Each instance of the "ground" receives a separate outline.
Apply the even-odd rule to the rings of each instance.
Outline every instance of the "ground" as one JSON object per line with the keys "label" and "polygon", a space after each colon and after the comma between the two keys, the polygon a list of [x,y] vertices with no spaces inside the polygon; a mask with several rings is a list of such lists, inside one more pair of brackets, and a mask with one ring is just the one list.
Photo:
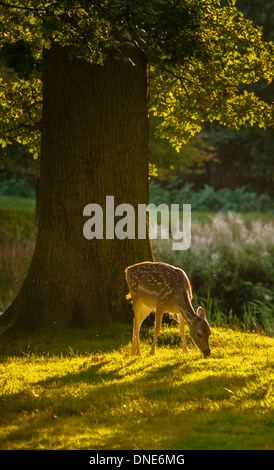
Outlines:
{"label": "ground", "polygon": [[129,356],[130,349],[131,329],[129,325],[116,325],[103,332],[74,331],[55,338],[46,335],[26,338],[13,338],[1,343],[0,382],[0,449],[134,449],[194,450],[199,449],[274,449],[274,339],[263,335],[224,328],[212,327],[211,343],[212,355],[205,360],[187,337],[190,353],[185,355],[182,350],[178,328],[172,324],[164,326],[159,337],[159,344],[154,357],[148,356],[154,328],[144,325],[141,341],[142,357]]}
{"label": "ground", "polygon": [[[107,330],[69,331],[55,337],[46,333],[22,337],[0,338],[0,449],[141,449],[177,450],[209,449],[274,449],[274,338],[257,333],[249,333],[237,329],[213,327],[210,339],[212,355],[205,360],[187,336],[190,354],[183,354],[178,327],[171,323],[161,330],[155,357],[149,356],[153,333],[152,321],[147,319],[141,332],[141,357],[130,357],[132,328],[130,318],[128,325],[111,325]],[[24,279],[34,246],[36,230],[33,201],[1,196],[0,201],[0,310],[4,310],[14,297]],[[193,220],[206,225],[211,221],[208,213],[193,214]],[[261,214],[245,214],[245,221],[261,218],[273,220],[273,216]]]}

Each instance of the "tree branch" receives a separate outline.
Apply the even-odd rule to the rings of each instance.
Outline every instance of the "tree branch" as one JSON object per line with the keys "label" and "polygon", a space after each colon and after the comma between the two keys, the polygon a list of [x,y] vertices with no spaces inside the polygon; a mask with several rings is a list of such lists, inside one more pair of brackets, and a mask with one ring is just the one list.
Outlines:
{"label": "tree branch", "polygon": [[8,8],[24,10],[36,12],[45,12],[45,10],[44,9],[28,7],[26,6],[22,6],[11,4],[5,3],[7,2],[0,1],[0,5],[1,5]]}
{"label": "tree branch", "polygon": [[161,64],[158,64],[159,67],[163,70],[172,75],[177,79],[179,80],[186,93],[187,97],[190,98],[188,91],[184,83],[184,81],[189,83],[194,86],[200,89],[205,89],[201,84],[193,81],[188,78],[180,76],[173,71],[169,69],[165,66]]}

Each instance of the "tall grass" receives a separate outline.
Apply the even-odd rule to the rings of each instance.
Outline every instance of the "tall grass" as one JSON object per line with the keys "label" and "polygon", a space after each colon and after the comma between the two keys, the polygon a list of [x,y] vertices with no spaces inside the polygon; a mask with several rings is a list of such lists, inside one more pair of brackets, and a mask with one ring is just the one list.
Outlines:
{"label": "tall grass", "polygon": [[[248,214],[241,215],[231,212],[227,214],[211,214],[203,212],[192,214],[192,237],[190,249],[185,251],[172,251],[171,240],[152,240],[156,260],[163,261],[182,267],[190,277],[196,298],[194,302],[203,304],[212,322],[218,325],[228,324],[237,326],[241,325],[247,330],[263,331],[269,335],[273,335],[274,327],[274,235],[274,221],[270,214]],[[0,201],[0,310],[4,310],[12,301],[17,293],[25,277],[32,255],[35,243],[36,227],[34,213],[30,208],[27,199],[5,198],[1,196]],[[14,210],[3,210],[3,207],[13,208]]]}
{"label": "tall grass", "polygon": [[212,216],[210,224],[203,224],[194,220],[192,224],[192,236],[190,249],[183,251],[172,251],[171,240],[155,240],[153,243],[155,258],[178,266],[185,270],[191,279],[195,293],[203,303],[212,319],[218,323],[228,322],[232,324],[241,324],[250,329],[262,329],[268,334],[274,334],[274,308],[273,304],[274,294],[273,286],[274,274],[274,229],[273,222],[264,222],[260,220],[254,220],[246,224],[240,214],[230,213],[226,215],[220,213]]}
{"label": "tall grass", "polygon": [[21,199],[12,197],[0,196],[0,311],[4,311],[12,301],[18,292],[27,273],[28,267],[30,263],[34,248],[36,233],[36,226],[34,212],[35,202],[29,199]]}
{"label": "tall grass", "polygon": [[26,276],[33,252],[34,248],[34,240],[32,239],[19,243],[10,239],[6,239],[0,246],[0,311],[4,311],[11,303],[20,289],[23,281]]}

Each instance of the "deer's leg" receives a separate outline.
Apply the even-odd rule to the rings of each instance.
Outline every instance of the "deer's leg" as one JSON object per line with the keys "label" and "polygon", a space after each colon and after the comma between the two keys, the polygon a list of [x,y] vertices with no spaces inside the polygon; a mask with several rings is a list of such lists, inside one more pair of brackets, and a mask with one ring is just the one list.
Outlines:
{"label": "deer's leg", "polygon": [[160,330],[163,316],[164,312],[160,305],[156,307],[155,316],[155,327],[154,338],[150,352],[151,355],[154,355],[155,353],[156,344],[158,335]]}
{"label": "deer's leg", "polygon": [[149,314],[151,310],[150,308],[143,304],[140,300],[136,299],[137,300],[133,300],[134,317],[133,322],[133,329],[132,344],[131,355],[141,355],[140,349],[140,345],[139,336],[140,328],[144,320]]}
{"label": "deer's leg", "polygon": [[185,332],[185,321],[181,314],[179,312],[178,316],[178,320],[180,329],[181,336],[183,347],[183,351],[186,353],[188,353],[188,350],[186,345]]}
{"label": "deer's leg", "polygon": [[135,326],[136,322],[135,317],[134,315],[133,322],[133,327],[132,342],[131,355],[135,355],[136,354],[137,344],[135,330]]}

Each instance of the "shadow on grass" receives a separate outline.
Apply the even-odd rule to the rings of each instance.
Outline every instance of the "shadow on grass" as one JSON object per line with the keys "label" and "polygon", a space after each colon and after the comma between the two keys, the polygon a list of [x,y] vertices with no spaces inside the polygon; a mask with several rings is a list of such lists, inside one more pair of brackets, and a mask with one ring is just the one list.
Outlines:
{"label": "shadow on grass", "polygon": [[[232,449],[273,448],[273,408],[271,404],[264,404],[264,400],[270,400],[270,391],[262,395],[265,378],[260,369],[245,366],[246,361],[231,362],[231,355],[219,358],[217,353],[210,358],[204,360],[198,351],[185,355],[174,347],[159,349],[154,357],[148,356],[150,333],[143,342],[144,357],[129,357],[127,350],[131,340],[131,325],[113,325],[103,331],[85,331],[75,330],[54,338],[45,335],[33,338],[28,342],[24,339],[25,350],[18,343],[15,348],[20,356],[28,356],[27,360],[19,361],[21,369],[18,380],[23,380],[19,385],[22,391],[14,393],[3,384],[0,405],[0,420],[1,448],[51,449]],[[25,366],[30,368],[40,366],[38,381],[35,374],[27,376],[24,389],[24,379],[21,368]],[[43,369],[46,365],[47,354],[56,367],[46,371],[52,375],[43,376]],[[171,345],[175,341],[171,331]],[[39,354],[44,354],[40,365]],[[65,360],[59,362],[58,355]]]}
{"label": "shadow on grass", "polygon": [[58,356],[87,355],[99,352],[108,352],[126,345],[131,341],[132,329],[131,324],[118,324],[114,323],[104,328],[96,326],[88,329],[72,329],[66,330],[61,333],[44,332],[17,334],[17,335],[6,333],[0,334],[0,356],[4,357],[9,356],[36,355]]}
{"label": "shadow on grass", "polygon": [[[86,369],[62,376],[58,375],[33,383],[37,394],[31,389],[5,397],[0,417],[3,421],[11,422],[15,412],[18,417],[16,429],[12,429],[7,433],[2,445],[22,440],[24,448],[35,448],[39,446],[46,446],[50,448],[105,449],[165,449],[226,448],[228,443],[233,443],[227,448],[239,447],[235,436],[245,434],[252,437],[251,442],[257,438],[260,431],[259,427],[252,432],[248,427],[254,420],[254,412],[242,418],[240,401],[245,399],[245,392],[253,385],[254,373],[242,378],[239,374],[229,375],[221,372],[217,374],[195,380],[187,377],[188,363],[178,359],[172,364],[157,365],[152,357],[145,363],[137,357],[125,359],[114,365],[112,360],[107,359],[95,364],[85,364]],[[237,383],[237,395],[233,396],[225,388],[234,385],[235,391]],[[185,382],[173,380],[177,373],[186,378]],[[77,433],[77,444],[71,440],[72,433]],[[272,419],[266,413],[263,423]],[[48,443],[42,437],[47,435]],[[258,446],[263,444],[260,438]],[[234,406],[234,399],[239,402]]]}

